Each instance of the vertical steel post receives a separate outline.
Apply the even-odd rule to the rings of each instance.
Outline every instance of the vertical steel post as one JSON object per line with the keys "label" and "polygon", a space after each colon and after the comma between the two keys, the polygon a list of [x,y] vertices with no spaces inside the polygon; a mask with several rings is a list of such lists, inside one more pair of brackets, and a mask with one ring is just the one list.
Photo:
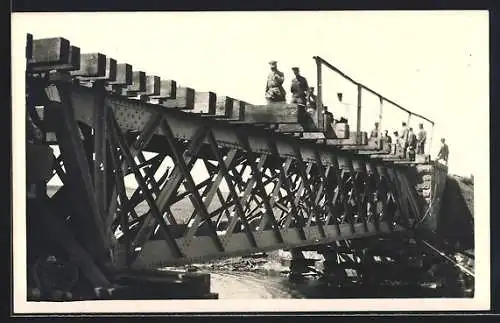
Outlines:
{"label": "vertical steel post", "polygon": [[107,151],[107,115],[106,117],[107,108],[105,105],[105,94],[104,83],[102,80],[94,81],[93,87],[97,92],[95,99],[93,110],[94,149],[93,172],[94,186],[98,208],[100,213],[103,218],[104,224],[106,221],[106,214],[108,210],[107,187]]}
{"label": "vertical steel post", "polygon": [[[431,155],[432,147],[432,143],[434,128],[434,123],[432,123],[431,130],[431,134],[429,138],[428,154],[429,156]],[[424,154],[425,152],[425,146],[424,148]]]}
{"label": "vertical steel post", "polygon": [[361,95],[362,89],[361,84],[358,83],[357,86],[357,111],[356,130],[356,142],[357,144],[361,144]]}
{"label": "vertical steel post", "polygon": [[324,115],[323,112],[322,91],[322,63],[319,57],[315,56],[314,58],[316,62],[317,72],[317,91],[316,112],[316,124],[320,131],[325,130],[324,128],[323,119]]}
{"label": "vertical steel post", "polygon": [[379,121],[378,136],[379,140],[381,137],[382,130],[383,112],[383,99],[380,95],[379,97],[379,103],[380,101],[379,110]]}

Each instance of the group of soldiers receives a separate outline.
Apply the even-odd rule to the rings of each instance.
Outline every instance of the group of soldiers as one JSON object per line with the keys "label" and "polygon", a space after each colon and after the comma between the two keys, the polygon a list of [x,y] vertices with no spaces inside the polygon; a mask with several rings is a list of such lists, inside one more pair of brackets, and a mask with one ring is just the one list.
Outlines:
{"label": "group of soldiers", "polygon": [[[393,148],[395,153],[399,151],[402,158],[406,159],[415,160],[415,154],[422,155],[425,153],[425,146],[427,138],[427,134],[421,122],[418,132],[415,134],[412,128],[407,126],[406,122],[402,122],[402,128],[400,132],[394,130],[393,134],[395,141],[393,145],[393,139],[389,135],[388,130],[385,130],[381,138],[381,143],[385,146]],[[377,138],[379,131],[379,123],[375,121],[375,126],[370,135],[371,138]]]}
{"label": "group of soldiers", "polygon": [[[306,78],[300,75],[300,69],[297,67],[292,67],[294,77],[291,82],[291,89],[290,89],[292,96],[291,103],[307,106],[308,113],[316,110],[316,97],[314,94],[314,87],[309,86]],[[265,92],[265,96],[268,103],[286,103],[286,92],[283,86],[284,80],[284,73],[278,70],[277,61],[269,61],[271,71],[268,75]]]}
{"label": "group of soldiers", "polygon": [[[422,123],[420,123],[416,134],[411,126],[409,128],[406,122],[402,122],[402,130],[399,132],[394,130],[393,135],[395,139],[394,145],[392,139],[387,130],[385,130],[381,138],[381,141],[384,146],[391,147],[391,151],[395,153],[401,152],[400,156],[404,159],[408,158],[413,161],[415,160],[415,155],[425,155],[425,146],[427,139],[427,133]],[[449,149],[446,143],[445,138],[441,138],[441,146],[436,159],[447,164],[449,153]],[[379,131],[379,123],[375,121],[375,126],[370,135],[371,138],[377,138]]]}
{"label": "group of soldiers", "polygon": [[[415,134],[413,128],[409,127],[406,122],[402,122],[402,128],[400,132],[397,131],[393,132],[395,140],[394,145],[392,139],[387,130],[385,130],[381,138],[382,144],[388,144],[392,151],[394,148],[394,153],[401,152],[401,157],[405,159],[407,158],[414,161],[416,155],[425,155],[425,146],[427,139],[427,133],[421,122],[418,130]],[[301,76],[299,67],[291,67],[295,77],[291,80],[291,86],[290,90],[292,95],[291,103],[302,105],[306,106],[308,112],[311,113],[316,110],[316,97],[314,94],[314,87],[310,87],[305,77]],[[271,71],[268,75],[265,92],[265,96],[268,103],[286,103],[286,92],[283,86],[284,80],[284,73],[278,70],[277,61],[269,61]],[[449,150],[444,138],[441,138],[441,147],[437,159],[446,163],[448,160]],[[379,123],[376,121],[375,126],[370,135],[371,139],[379,137]],[[327,117],[333,118],[329,112]]]}

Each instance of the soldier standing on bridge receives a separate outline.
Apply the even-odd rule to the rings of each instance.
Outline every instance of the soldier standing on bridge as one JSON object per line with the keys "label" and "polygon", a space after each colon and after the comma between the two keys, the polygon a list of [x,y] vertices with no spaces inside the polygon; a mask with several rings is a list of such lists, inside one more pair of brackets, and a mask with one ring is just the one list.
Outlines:
{"label": "soldier standing on bridge", "polygon": [[438,153],[437,160],[440,161],[444,161],[445,164],[449,163],[448,162],[449,150],[448,146],[445,142],[445,138],[442,138],[441,141],[441,145],[440,149]]}
{"label": "soldier standing on bridge", "polygon": [[381,139],[383,148],[387,153],[391,153],[392,149],[392,139],[390,135],[388,134],[388,130],[385,130],[383,135]]}
{"label": "soldier standing on bridge", "polygon": [[291,83],[291,88],[292,98],[291,103],[293,103],[301,105],[306,105],[306,97],[308,93],[308,89],[309,87],[306,78],[300,75],[300,71],[298,67],[292,67],[292,70],[295,76],[292,80]]}
{"label": "soldier standing on bridge", "polygon": [[376,138],[378,137],[379,129],[379,122],[375,122],[374,125],[374,130],[373,128],[370,134],[370,138]]}
{"label": "soldier standing on bridge", "polygon": [[407,143],[408,149],[407,155],[410,160],[413,161],[415,160],[415,148],[417,144],[417,138],[413,131],[413,127],[412,129],[410,126],[408,134],[408,139]]}
{"label": "soldier standing on bridge", "polygon": [[421,122],[419,125],[419,130],[417,134],[417,151],[416,153],[420,155],[424,154],[426,152],[424,152],[426,140],[426,132],[423,127],[423,125]]}
{"label": "soldier standing on bridge", "polygon": [[403,153],[404,158],[406,158],[406,154],[408,146],[408,138],[409,130],[407,126],[406,122],[402,122],[402,128],[401,135],[400,133],[401,138]]}
{"label": "soldier standing on bridge", "polygon": [[308,91],[307,100],[307,105],[306,103],[308,113],[312,114],[315,110],[316,112],[317,102],[317,98],[315,94],[314,93],[314,87],[309,87]]}
{"label": "soldier standing on bridge", "polygon": [[266,85],[265,96],[268,103],[286,102],[285,95],[286,97],[286,92],[283,87],[284,79],[284,74],[278,70],[276,61],[270,61],[269,63],[271,67],[271,71],[268,76]]}

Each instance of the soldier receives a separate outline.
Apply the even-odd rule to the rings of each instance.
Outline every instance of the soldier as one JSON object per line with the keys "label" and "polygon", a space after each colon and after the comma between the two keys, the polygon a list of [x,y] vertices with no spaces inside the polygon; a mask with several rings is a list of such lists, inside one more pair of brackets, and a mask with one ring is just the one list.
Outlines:
{"label": "soldier", "polygon": [[388,134],[388,130],[385,130],[383,135],[381,139],[382,142],[383,148],[387,153],[391,153],[392,149],[392,139],[390,135]]}
{"label": "soldier", "polygon": [[317,98],[315,94],[314,93],[314,87],[309,87],[308,91],[307,102],[307,111],[312,114],[316,109],[317,107],[316,101],[317,103]]}
{"label": "soldier", "polygon": [[268,103],[285,102],[286,93],[283,87],[284,78],[284,74],[278,70],[276,61],[271,61],[269,62],[271,69],[271,71],[268,76],[266,86],[266,90],[265,96]]}
{"label": "soldier", "polygon": [[402,128],[400,136],[401,136],[400,138],[402,143],[402,147],[404,156],[406,157],[406,153],[408,146],[408,132],[409,134],[408,128],[406,122],[402,122]]}
{"label": "soldier", "polygon": [[413,131],[413,128],[410,127],[409,129],[407,143],[409,147],[413,147],[414,148],[416,147],[417,139],[417,138]]}
{"label": "soldier", "polygon": [[415,159],[415,150],[417,142],[417,138],[413,131],[413,128],[409,128],[407,144],[408,148],[408,156],[411,161],[414,161]]}
{"label": "soldier", "polygon": [[392,139],[390,135],[389,137],[388,130],[384,130],[384,134],[382,138],[382,140],[390,144],[392,143]]}
{"label": "soldier", "polygon": [[308,85],[307,81],[304,77],[300,75],[300,72],[298,67],[292,67],[292,70],[295,76],[296,77],[292,79],[291,86],[292,99],[291,103],[294,103],[304,105],[306,104],[306,98],[308,91],[309,86]]}
{"label": "soldier", "polygon": [[445,138],[441,138],[441,145],[437,158],[440,161],[444,161],[444,162],[446,165],[448,161],[449,151],[448,145],[445,142]]}
{"label": "soldier", "polygon": [[426,132],[423,127],[423,125],[421,122],[419,125],[419,130],[417,134],[417,154],[423,154],[426,152],[424,152],[426,140]]}
{"label": "soldier", "polygon": [[376,138],[378,137],[379,127],[379,122],[375,122],[374,124],[374,128],[371,132],[370,134],[370,138]]}
{"label": "soldier", "polygon": [[335,138],[335,131],[333,127],[335,123],[335,121],[334,117],[332,113],[328,111],[328,107],[326,106],[323,107],[324,111],[324,120],[323,120],[326,133],[328,138]]}
{"label": "soldier", "polygon": [[394,149],[394,154],[396,155],[400,155],[402,150],[404,146],[401,138],[398,131],[394,131],[393,134],[395,140],[394,141],[393,147]]}

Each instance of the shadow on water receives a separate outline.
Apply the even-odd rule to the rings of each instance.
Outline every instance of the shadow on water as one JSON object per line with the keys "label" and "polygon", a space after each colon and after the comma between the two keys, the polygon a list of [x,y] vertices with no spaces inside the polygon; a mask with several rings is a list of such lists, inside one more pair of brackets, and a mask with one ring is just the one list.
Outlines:
{"label": "shadow on water", "polygon": [[281,267],[276,260],[268,259],[267,261],[250,267],[246,269],[242,267],[236,270],[225,264],[215,270],[211,270],[212,290],[219,294],[220,299],[304,298],[309,299],[367,298],[460,298],[473,297],[473,280],[463,275],[460,270],[446,264],[431,264],[419,271],[387,270],[387,276],[372,272],[371,279],[358,279],[354,278],[350,281],[335,280],[335,276],[323,277],[312,272],[307,275],[290,278],[287,268]]}

